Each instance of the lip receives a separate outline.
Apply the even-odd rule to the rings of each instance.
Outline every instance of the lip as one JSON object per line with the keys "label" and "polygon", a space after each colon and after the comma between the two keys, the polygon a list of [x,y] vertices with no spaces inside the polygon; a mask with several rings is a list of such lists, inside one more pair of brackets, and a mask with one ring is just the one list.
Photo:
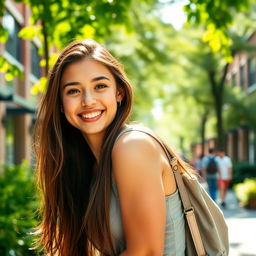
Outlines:
{"label": "lip", "polygon": [[78,114],[80,116],[82,116],[84,114],[89,114],[95,112],[100,112],[98,111],[103,112],[103,110],[101,109],[93,109],[91,110],[86,110]]}
{"label": "lip", "polygon": [[[104,112],[104,110],[97,109],[97,111],[95,108],[94,110],[90,110],[81,112],[79,115],[79,116],[83,122],[94,122],[101,118],[101,117]],[[93,113],[95,112],[102,112],[99,115],[92,118],[83,118],[82,115]]]}

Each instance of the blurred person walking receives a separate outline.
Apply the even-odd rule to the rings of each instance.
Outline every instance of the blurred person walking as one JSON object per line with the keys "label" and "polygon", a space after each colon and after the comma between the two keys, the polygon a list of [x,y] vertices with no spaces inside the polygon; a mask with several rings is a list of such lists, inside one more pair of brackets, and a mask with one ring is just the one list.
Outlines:
{"label": "blurred person walking", "polygon": [[215,149],[211,148],[209,150],[209,154],[203,158],[201,172],[202,170],[202,175],[203,179],[205,179],[208,185],[209,195],[210,193],[211,198],[215,201],[217,197],[218,185],[217,183],[218,179],[218,173],[220,172],[217,159],[216,158],[216,153]]}
{"label": "blurred person walking", "polygon": [[218,181],[218,185],[220,194],[221,204],[222,207],[226,207],[226,203],[225,201],[226,195],[229,185],[229,183],[232,178],[232,162],[229,156],[227,156],[225,151],[223,149],[219,149],[221,150],[218,150],[218,155],[216,158],[217,162],[218,160],[218,164],[220,171]]}

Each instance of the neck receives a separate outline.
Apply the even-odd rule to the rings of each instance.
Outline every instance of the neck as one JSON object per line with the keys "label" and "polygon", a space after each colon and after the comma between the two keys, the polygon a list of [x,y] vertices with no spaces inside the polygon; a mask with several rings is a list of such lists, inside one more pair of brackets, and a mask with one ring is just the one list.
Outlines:
{"label": "neck", "polygon": [[97,163],[99,163],[99,161],[101,150],[102,147],[104,134],[101,134],[100,137],[98,133],[97,135],[83,135],[88,144],[94,155],[96,159]]}

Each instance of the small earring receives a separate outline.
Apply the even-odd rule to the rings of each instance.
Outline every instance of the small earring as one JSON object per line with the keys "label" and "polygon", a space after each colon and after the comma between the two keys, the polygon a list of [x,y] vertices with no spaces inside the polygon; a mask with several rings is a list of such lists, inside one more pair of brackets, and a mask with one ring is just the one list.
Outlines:
{"label": "small earring", "polygon": [[121,101],[117,102],[117,104],[120,109],[121,105]]}
{"label": "small earring", "polygon": [[60,111],[63,113],[64,112],[63,105],[60,106]]}

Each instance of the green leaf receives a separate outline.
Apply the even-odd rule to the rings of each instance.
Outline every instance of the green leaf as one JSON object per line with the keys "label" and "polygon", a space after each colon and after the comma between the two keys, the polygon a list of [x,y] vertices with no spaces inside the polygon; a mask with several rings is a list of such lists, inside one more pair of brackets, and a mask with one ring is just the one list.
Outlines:
{"label": "green leaf", "polygon": [[9,68],[10,66],[8,62],[4,57],[0,56],[0,72],[6,72]]}
{"label": "green leaf", "polygon": [[28,39],[32,40],[34,37],[38,35],[38,29],[40,28],[33,26],[26,26],[28,27],[24,27],[23,30],[22,28],[18,34],[18,36],[22,38],[23,39]]}
{"label": "green leaf", "polygon": [[8,39],[8,32],[2,25],[1,23],[0,26],[0,43],[5,43]]}
{"label": "green leaf", "polygon": [[40,93],[45,93],[47,84],[47,78],[45,77],[41,77],[37,83],[33,85],[33,87],[31,89],[31,93],[32,95],[36,95]]}
{"label": "green leaf", "polygon": [[58,58],[59,54],[55,53],[54,53],[50,55],[49,62],[49,67],[52,68],[56,62]]}
{"label": "green leaf", "polygon": [[40,60],[40,65],[41,67],[45,67],[46,65],[46,61],[47,60],[44,59]]}
{"label": "green leaf", "polygon": [[80,31],[81,32],[81,36],[78,37],[78,39],[87,38],[94,38],[95,32],[95,28],[93,26],[89,25],[85,25]]}
{"label": "green leaf", "polygon": [[12,73],[8,72],[5,74],[5,79],[8,81],[12,81],[14,79],[14,75]]}
{"label": "green leaf", "polygon": [[1,72],[5,73],[5,77],[7,81],[11,81],[12,80],[16,77],[23,79],[23,74],[18,66],[14,65],[15,64],[10,64],[4,57],[0,56],[0,72]]}

